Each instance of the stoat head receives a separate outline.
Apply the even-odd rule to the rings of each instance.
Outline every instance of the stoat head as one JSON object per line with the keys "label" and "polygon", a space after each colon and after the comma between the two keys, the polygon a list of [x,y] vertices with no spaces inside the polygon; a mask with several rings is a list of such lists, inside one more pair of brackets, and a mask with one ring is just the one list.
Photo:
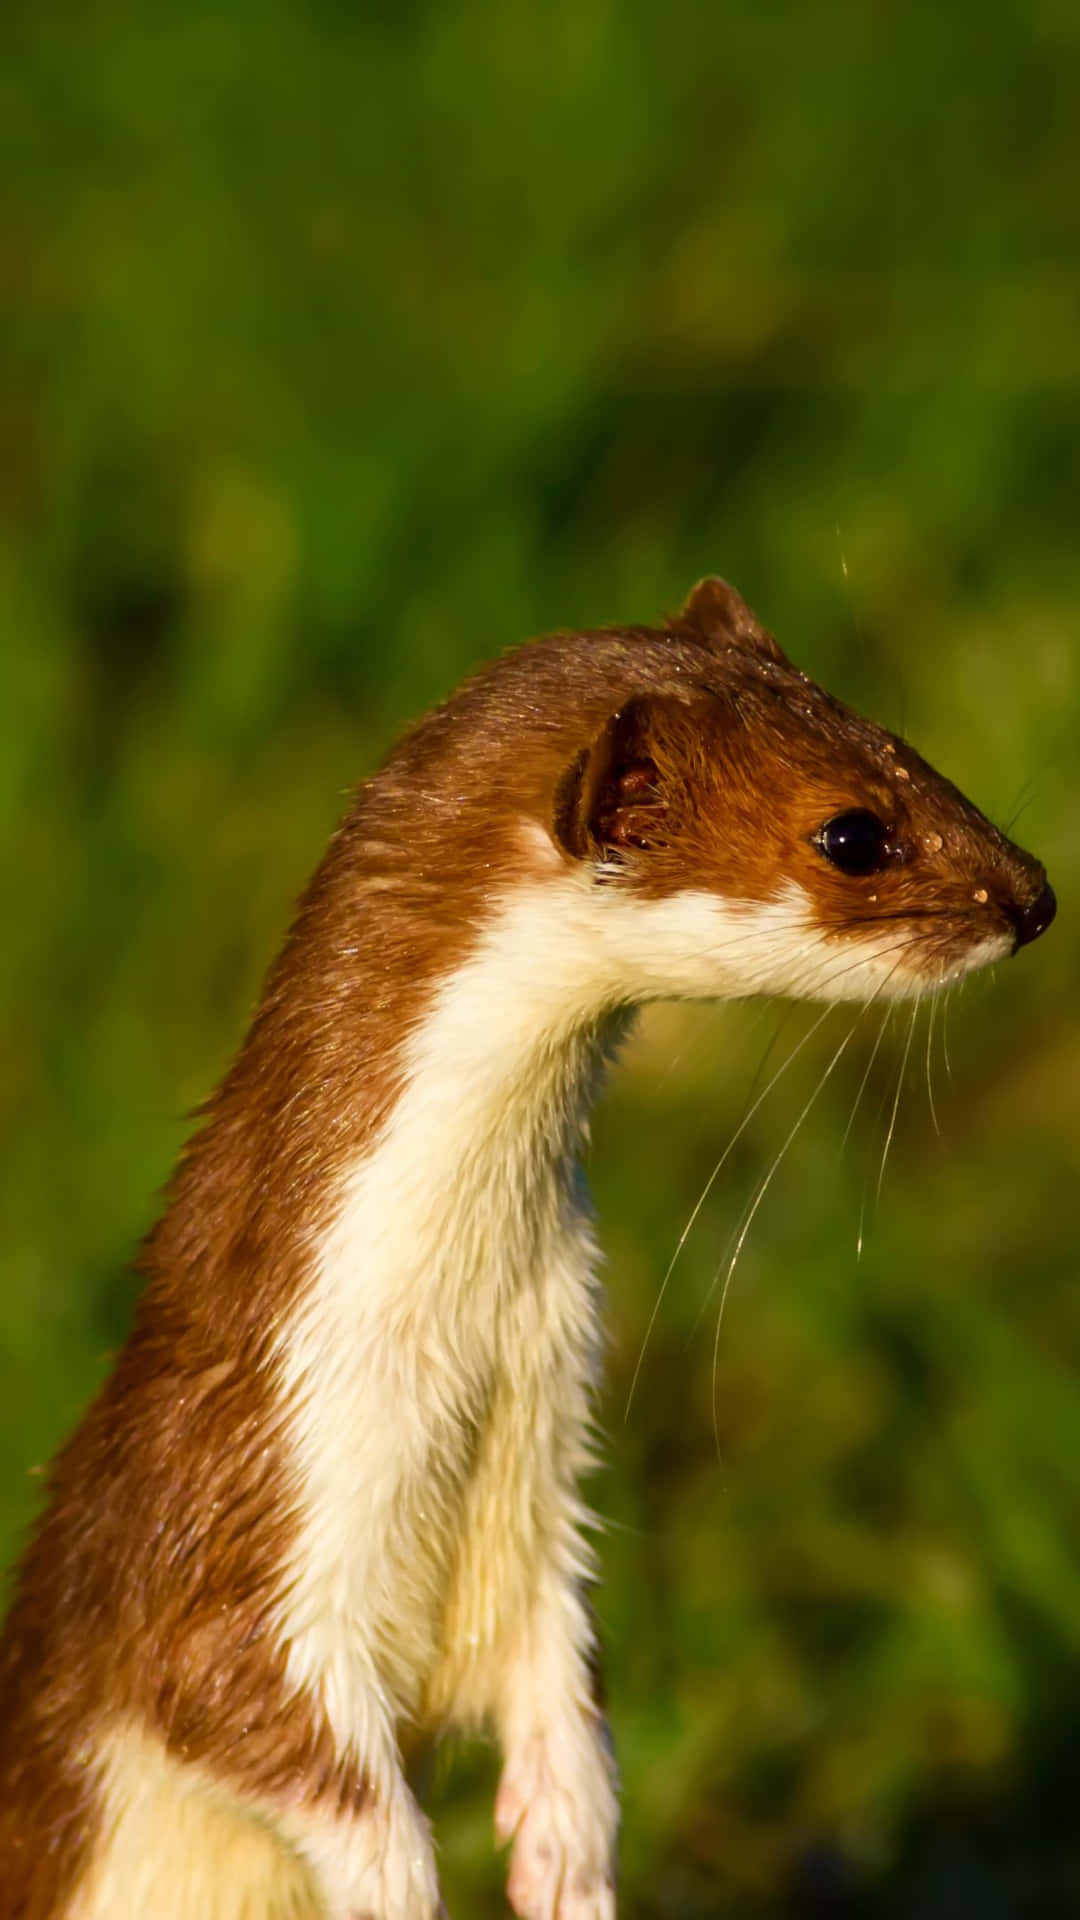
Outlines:
{"label": "stoat head", "polygon": [[717,992],[779,991],[826,999],[911,995],[950,982],[969,970],[1017,951],[1044,931],[1054,916],[1055,900],[1042,865],[1008,839],[903,740],[858,716],[796,669],[728,584],[706,578],[667,629],[675,669],[666,688],[653,685],[622,700],[565,769],[556,789],[551,831],[558,848],[592,885],[651,906],[653,924],[668,951],[679,911],[688,941],[698,943],[693,968],[687,955],[687,991],[708,991],[711,966]]}

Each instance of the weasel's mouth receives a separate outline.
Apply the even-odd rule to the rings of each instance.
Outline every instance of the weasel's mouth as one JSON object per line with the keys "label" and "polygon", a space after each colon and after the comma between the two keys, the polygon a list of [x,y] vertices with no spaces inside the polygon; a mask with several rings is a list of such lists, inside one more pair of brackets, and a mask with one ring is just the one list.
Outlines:
{"label": "weasel's mouth", "polygon": [[1053,888],[1045,881],[1026,903],[1018,893],[991,892],[984,886],[975,890],[969,903],[885,912],[823,929],[831,939],[848,942],[855,954],[862,947],[876,971],[887,965],[890,978],[880,988],[887,996],[904,998],[950,984],[972,972],[1013,955],[1042,935],[1056,917],[1057,903]]}

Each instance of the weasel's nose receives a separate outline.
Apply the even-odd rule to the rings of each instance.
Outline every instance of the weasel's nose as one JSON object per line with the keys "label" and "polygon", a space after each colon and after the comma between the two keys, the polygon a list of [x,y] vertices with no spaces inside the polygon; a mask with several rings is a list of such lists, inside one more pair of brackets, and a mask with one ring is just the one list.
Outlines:
{"label": "weasel's nose", "polygon": [[1008,909],[1015,931],[1015,942],[1014,951],[1038,938],[1052,924],[1057,908],[1056,896],[1048,882],[1034,901],[1023,907],[1014,904]]}

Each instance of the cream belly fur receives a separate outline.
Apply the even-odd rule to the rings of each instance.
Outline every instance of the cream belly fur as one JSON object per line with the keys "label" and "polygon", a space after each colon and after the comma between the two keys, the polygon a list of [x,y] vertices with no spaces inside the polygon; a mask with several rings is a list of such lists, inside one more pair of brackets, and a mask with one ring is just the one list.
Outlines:
{"label": "cream belly fur", "polygon": [[251,1809],[242,1807],[209,1774],[170,1759],[159,1739],[130,1727],[117,1727],[100,1741],[95,1759],[106,1803],[105,1841],[85,1883],[69,1908],[70,1920],[324,1920],[326,1909],[312,1871],[283,1845],[279,1833]]}

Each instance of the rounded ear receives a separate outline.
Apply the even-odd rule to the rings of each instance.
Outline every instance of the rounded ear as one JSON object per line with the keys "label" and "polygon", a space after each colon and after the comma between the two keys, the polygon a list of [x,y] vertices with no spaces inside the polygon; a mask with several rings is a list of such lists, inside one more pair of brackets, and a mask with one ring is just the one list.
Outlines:
{"label": "rounded ear", "polygon": [[556,843],[574,858],[600,857],[630,848],[643,850],[662,844],[665,803],[660,775],[651,751],[653,698],[637,695],[609,717],[591,744],[581,750],[566,768],[556,788],[552,830]]}
{"label": "rounded ear", "polygon": [[679,615],[669,622],[670,627],[692,632],[699,641],[705,641],[713,652],[745,651],[785,664],[787,660],[771,633],[764,629],[733,586],[717,576],[707,576],[694,587]]}

